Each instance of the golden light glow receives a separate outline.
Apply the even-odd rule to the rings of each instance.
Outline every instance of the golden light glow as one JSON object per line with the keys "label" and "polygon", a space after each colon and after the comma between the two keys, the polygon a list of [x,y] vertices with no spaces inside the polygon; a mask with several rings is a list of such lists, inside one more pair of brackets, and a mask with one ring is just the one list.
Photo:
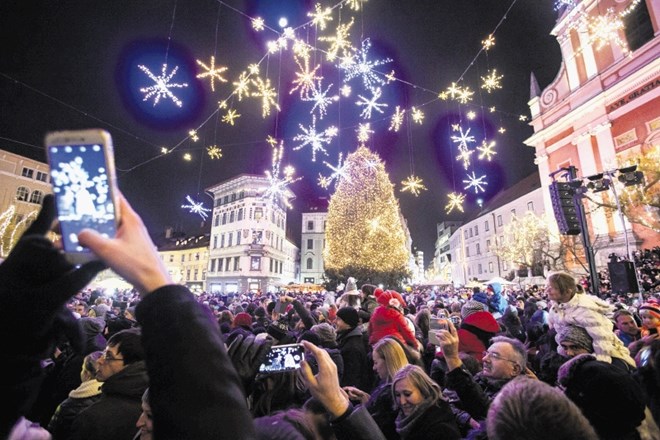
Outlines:
{"label": "golden light glow", "polygon": [[222,117],[222,121],[232,126],[234,126],[234,121],[241,116],[235,109],[231,109]]}
{"label": "golden light glow", "polygon": [[446,214],[448,214],[455,209],[461,212],[464,212],[463,205],[465,199],[465,195],[458,193],[453,192],[448,195],[449,201],[445,207]]}
{"label": "golden light glow", "polygon": [[330,43],[330,47],[328,48],[326,57],[328,61],[334,61],[337,56],[353,52],[349,38],[350,34],[349,31],[354,23],[353,17],[350,22],[338,26],[334,36],[323,37],[319,37],[318,40]]}
{"label": "golden light glow", "polygon": [[403,186],[401,192],[409,192],[414,195],[418,197],[422,190],[428,190],[423,184],[421,178],[411,175],[405,180],[401,182]]}
{"label": "golden light glow", "polygon": [[214,145],[207,147],[207,152],[208,156],[212,159],[219,159],[223,156],[221,148],[220,149],[217,145]]}
{"label": "golden light glow", "polygon": [[211,56],[210,62],[208,66],[200,60],[196,60],[197,64],[203,68],[204,72],[197,75],[196,78],[209,78],[211,86],[212,91],[215,91],[215,80],[223,82],[229,81],[221,75],[221,74],[229,69],[223,66],[217,67],[215,65],[215,57]]}
{"label": "golden light glow", "polygon": [[278,112],[280,109],[279,105],[276,100],[277,94],[275,88],[271,86],[269,77],[264,81],[262,78],[258,77],[252,80],[252,84],[256,87],[256,91],[250,95],[254,97],[260,97],[262,102],[262,117],[264,118],[271,114],[271,108],[275,108]]}

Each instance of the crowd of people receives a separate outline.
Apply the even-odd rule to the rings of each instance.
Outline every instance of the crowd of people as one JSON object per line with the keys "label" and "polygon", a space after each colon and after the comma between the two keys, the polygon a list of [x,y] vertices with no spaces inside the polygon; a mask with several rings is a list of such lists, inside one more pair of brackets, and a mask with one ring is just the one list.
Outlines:
{"label": "crowd of people", "polygon": [[[349,278],[338,292],[246,293],[229,297],[213,294],[195,295],[170,279],[141,220],[125,199],[121,198],[122,223],[114,239],[85,229],[78,240],[99,258],[76,268],[45,236],[55,219],[52,197],[47,196],[39,216],[0,268],[0,296],[6,312],[0,327],[6,345],[8,374],[1,376],[0,391],[9,401],[11,410],[2,412],[0,438],[109,439],[471,439],[660,439],[660,305],[658,287],[660,248],[636,253],[642,273],[644,294],[585,293],[579,280],[564,272],[549,274],[545,287],[513,288],[493,281],[484,288],[400,291]],[[259,371],[272,346],[301,344],[305,354],[300,368],[264,373]],[[136,288],[109,297],[85,287],[107,265]]]}

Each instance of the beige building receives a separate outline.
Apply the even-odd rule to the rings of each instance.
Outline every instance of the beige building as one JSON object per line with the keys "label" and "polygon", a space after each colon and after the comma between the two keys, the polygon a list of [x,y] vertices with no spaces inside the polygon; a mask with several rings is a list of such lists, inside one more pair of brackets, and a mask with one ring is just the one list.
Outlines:
{"label": "beige building", "polygon": [[206,275],[209,259],[209,248],[210,234],[204,234],[188,237],[184,237],[168,240],[168,242],[159,246],[158,252],[165,265],[168,272],[174,282],[180,284],[187,286],[192,292],[201,292],[206,290]]}

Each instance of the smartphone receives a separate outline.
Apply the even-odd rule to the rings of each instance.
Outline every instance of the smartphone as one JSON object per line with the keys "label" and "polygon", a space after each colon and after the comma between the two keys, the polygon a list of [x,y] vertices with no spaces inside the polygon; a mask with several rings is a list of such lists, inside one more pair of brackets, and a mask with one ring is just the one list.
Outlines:
{"label": "smartphone", "polygon": [[288,304],[278,299],[274,308],[274,310],[276,313],[283,314],[286,312]]}
{"label": "smartphone", "polygon": [[280,345],[271,347],[263,364],[260,365],[259,369],[259,373],[268,374],[291,371],[299,369],[304,358],[304,347],[300,344],[289,344],[287,345]]}
{"label": "smartphone", "polygon": [[443,317],[431,317],[430,325],[430,329],[433,330],[449,330],[449,327],[447,319]]}
{"label": "smartphone", "polygon": [[433,345],[438,346],[440,346],[441,345],[437,334],[437,330],[430,330],[428,334],[428,342]]}
{"label": "smartphone", "polygon": [[62,236],[63,249],[69,260],[74,263],[81,263],[96,258],[91,252],[79,244],[77,235],[84,228],[94,229],[105,237],[114,237],[119,220],[117,206],[117,195],[113,148],[111,136],[107,131],[98,129],[87,130],[48,132],[45,141],[53,191],[56,200],[57,216]]}

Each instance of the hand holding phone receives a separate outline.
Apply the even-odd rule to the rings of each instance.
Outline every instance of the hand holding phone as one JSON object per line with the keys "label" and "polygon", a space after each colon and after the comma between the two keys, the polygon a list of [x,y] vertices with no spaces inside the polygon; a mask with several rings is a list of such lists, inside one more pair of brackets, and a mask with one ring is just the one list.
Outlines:
{"label": "hand holding phone", "polygon": [[57,215],[62,236],[63,249],[70,261],[78,263],[94,259],[94,255],[78,242],[78,234],[82,229],[89,228],[97,231],[106,238],[114,238],[119,220],[116,200],[117,194],[112,141],[110,133],[99,129],[52,132],[47,134],[45,140],[53,190],[56,199]]}
{"label": "hand holding phone", "polygon": [[259,366],[259,373],[266,374],[270,374],[290,371],[294,371],[300,368],[301,364],[305,357],[304,352],[304,347],[300,344],[288,344],[271,347],[266,357],[266,360]]}

